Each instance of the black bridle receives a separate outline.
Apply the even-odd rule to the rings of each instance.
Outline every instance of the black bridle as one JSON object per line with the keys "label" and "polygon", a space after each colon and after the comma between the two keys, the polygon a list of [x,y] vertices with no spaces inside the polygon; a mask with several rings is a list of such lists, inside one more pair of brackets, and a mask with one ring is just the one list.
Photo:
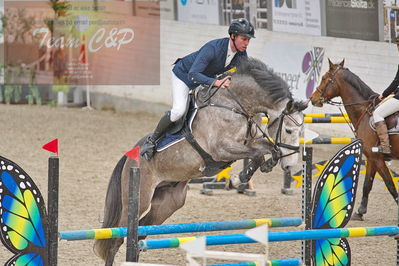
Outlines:
{"label": "black bridle", "polygon": [[[273,146],[273,150],[281,154],[280,147],[288,149],[294,151],[291,153],[279,156],[278,160],[282,158],[286,157],[299,152],[299,146],[295,146],[287,144],[281,142],[282,129],[282,125],[285,117],[287,117],[293,121],[297,126],[302,126],[303,122],[299,123],[290,115],[288,113],[287,106],[278,118],[272,122],[272,124],[277,121],[279,121],[279,126],[276,133],[276,137],[274,141],[258,124],[254,119],[254,116],[249,114],[241,103],[238,98],[228,87],[224,88],[230,95],[233,100],[239,107],[239,109],[215,103],[211,103],[211,99],[222,86],[226,80],[217,87],[213,93],[209,94],[206,100],[207,104],[199,108],[202,108],[208,106],[217,107],[226,109],[243,116],[247,119],[247,129],[246,138],[244,144],[246,144],[249,139],[256,137],[251,135],[252,124],[256,126],[256,130],[259,130],[262,134],[262,138],[266,138],[269,143]],[[267,126],[270,127],[270,125]]]}
{"label": "black bridle", "polygon": [[282,128],[285,117],[286,118],[290,119],[296,126],[300,127],[303,125],[303,121],[300,123],[293,118],[291,114],[288,114],[286,109],[285,109],[278,118],[271,122],[268,126],[268,128],[270,127],[278,121],[279,125],[276,134],[275,141],[277,146],[291,150],[292,150],[292,152],[280,156],[280,159],[286,157],[287,157],[296,153],[299,153],[300,147],[299,145],[295,146],[284,143],[281,141],[282,137]]}

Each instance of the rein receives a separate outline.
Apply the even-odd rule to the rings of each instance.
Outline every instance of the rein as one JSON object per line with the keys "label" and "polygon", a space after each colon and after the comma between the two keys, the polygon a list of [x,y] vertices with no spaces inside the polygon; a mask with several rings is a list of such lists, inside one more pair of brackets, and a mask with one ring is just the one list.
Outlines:
{"label": "rein", "polygon": [[289,118],[296,126],[300,127],[303,125],[303,121],[302,123],[298,123],[292,116],[286,113],[285,109],[280,116],[272,122],[269,126],[273,125],[278,119],[279,121],[278,129],[276,133],[276,139],[275,137],[277,144],[275,144],[279,147],[285,148],[291,150],[292,150],[292,152],[280,156],[280,159],[286,157],[287,157],[296,153],[299,153],[300,147],[299,145],[297,146],[286,144],[281,141],[282,135],[282,128],[283,122],[285,117]]}
{"label": "rein", "polygon": [[347,107],[345,106],[363,105],[367,103],[368,104],[367,106],[360,116],[358,120],[354,125],[350,123],[349,122],[343,114],[342,109],[340,108],[339,109],[341,113],[354,135],[357,136],[357,130],[361,122],[366,114],[372,115],[372,111],[371,110],[375,105],[375,100],[378,96],[378,94],[375,94],[369,97],[369,99],[364,101],[349,103],[345,103],[333,101],[324,97],[323,96],[329,85],[332,84],[337,83],[335,80],[335,76],[339,70],[342,70],[347,69],[340,66],[338,66],[329,78],[328,82],[323,91],[318,87],[315,89],[320,93],[320,97],[322,101],[322,103],[326,103],[335,106],[341,107],[342,106]]}

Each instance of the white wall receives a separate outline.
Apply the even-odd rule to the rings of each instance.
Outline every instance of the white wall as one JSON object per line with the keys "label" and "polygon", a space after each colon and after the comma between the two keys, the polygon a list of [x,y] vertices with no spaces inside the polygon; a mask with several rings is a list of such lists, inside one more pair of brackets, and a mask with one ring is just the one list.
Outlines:
{"label": "white wall", "polygon": [[[269,41],[316,46],[325,48],[325,58],[323,65],[322,74],[328,70],[327,56],[334,62],[339,62],[345,58],[345,66],[355,73],[376,92],[380,92],[387,87],[394,77],[399,61],[399,54],[394,44],[379,42],[302,35],[296,34],[272,32],[263,29],[256,30],[256,39],[251,40],[250,46],[248,50],[248,54],[253,57],[260,58],[263,54],[264,44]],[[167,20],[161,20],[161,84],[158,86],[134,86],[130,87],[110,86],[100,86],[94,87],[92,91],[103,94],[102,97],[107,97],[106,95],[122,97],[125,102],[128,99],[144,101],[152,103],[161,104],[166,108],[171,104],[171,98],[170,79],[172,63],[179,57],[182,57],[196,50],[209,40],[227,36],[227,26],[196,24]],[[337,109],[333,107],[324,107],[323,111],[337,112]],[[118,109],[118,104],[116,101],[114,109]],[[321,111],[316,108],[315,112]]]}

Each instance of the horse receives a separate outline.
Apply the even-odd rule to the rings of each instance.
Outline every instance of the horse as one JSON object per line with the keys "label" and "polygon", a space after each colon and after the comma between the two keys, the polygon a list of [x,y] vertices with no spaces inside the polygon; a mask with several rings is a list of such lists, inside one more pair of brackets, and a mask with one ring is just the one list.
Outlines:
{"label": "horse", "polygon": [[[250,58],[240,63],[240,66],[231,78],[231,85],[227,88],[221,88],[214,91],[206,106],[200,107],[192,124],[192,134],[200,147],[215,161],[224,163],[224,168],[236,160],[248,158],[253,162],[243,171],[247,180],[259,167],[265,171],[270,171],[270,166],[277,164],[276,151],[277,146],[261,132],[259,125],[252,119],[260,113],[276,112],[282,117],[303,110],[307,107],[307,103],[294,100],[286,82],[278,76],[263,63],[256,59]],[[158,153],[149,161],[142,160],[140,164],[141,175],[139,209],[139,225],[148,225],[161,224],[177,210],[184,205],[188,186],[187,185],[190,179],[218,173],[209,170],[202,156],[193,147],[186,139]],[[103,228],[126,226],[127,222],[129,169],[136,163],[124,155],[119,161],[114,169],[110,179],[105,200]],[[108,265],[112,265],[116,253],[123,242],[123,238],[95,240],[94,250]],[[141,146],[146,139],[145,135],[135,146]],[[264,155],[272,153],[272,159],[265,161]]]}
{"label": "horse", "polygon": [[[371,152],[372,147],[378,145],[379,140],[377,135],[370,126],[369,120],[372,115],[372,110],[374,106],[374,101],[379,95],[372,90],[355,74],[348,69],[344,67],[344,60],[338,64],[333,64],[329,59],[329,70],[323,76],[320,84],[310,97],[311,102],[315,106],[322,107],[324,103],[335,103],[331,101],[332,98],[340,96],[347,113],[350,118],[355,136],[363,141],[363,151],[367,159],[366,170],[361,202],[357,212],[353,214],[352,220],[364,220],[363,215],[367,213],[368,198],[370,193],[376,172],[380,174],[388,190],[396,202],[398,195],[388,168],[385,162],[387,158],[384,154]],[[388,159],[398,159],[399,153],[399,135],[390,135],[390,140],[392,147],[392,151]]]}

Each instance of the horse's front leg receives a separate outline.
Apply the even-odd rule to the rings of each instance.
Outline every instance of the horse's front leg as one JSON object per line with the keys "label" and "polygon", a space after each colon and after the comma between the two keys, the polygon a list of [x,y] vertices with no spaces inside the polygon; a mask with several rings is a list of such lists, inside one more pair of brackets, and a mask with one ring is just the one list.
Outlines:
{"label": "horse's front leg", "polygon": [[249,163],[244,168],[239,175],[233,175],[230,180],[233,186],[237,187],[248,182],[259,167],[265,163],[264,154],[270,152],[272,144],[264,139],[252,140],[248,145],[246,145],[239,143],[232,143],[230,142],[220,146],[215,155],[213,155],[215,160],[230,161],[246,158],[250,159]]}

